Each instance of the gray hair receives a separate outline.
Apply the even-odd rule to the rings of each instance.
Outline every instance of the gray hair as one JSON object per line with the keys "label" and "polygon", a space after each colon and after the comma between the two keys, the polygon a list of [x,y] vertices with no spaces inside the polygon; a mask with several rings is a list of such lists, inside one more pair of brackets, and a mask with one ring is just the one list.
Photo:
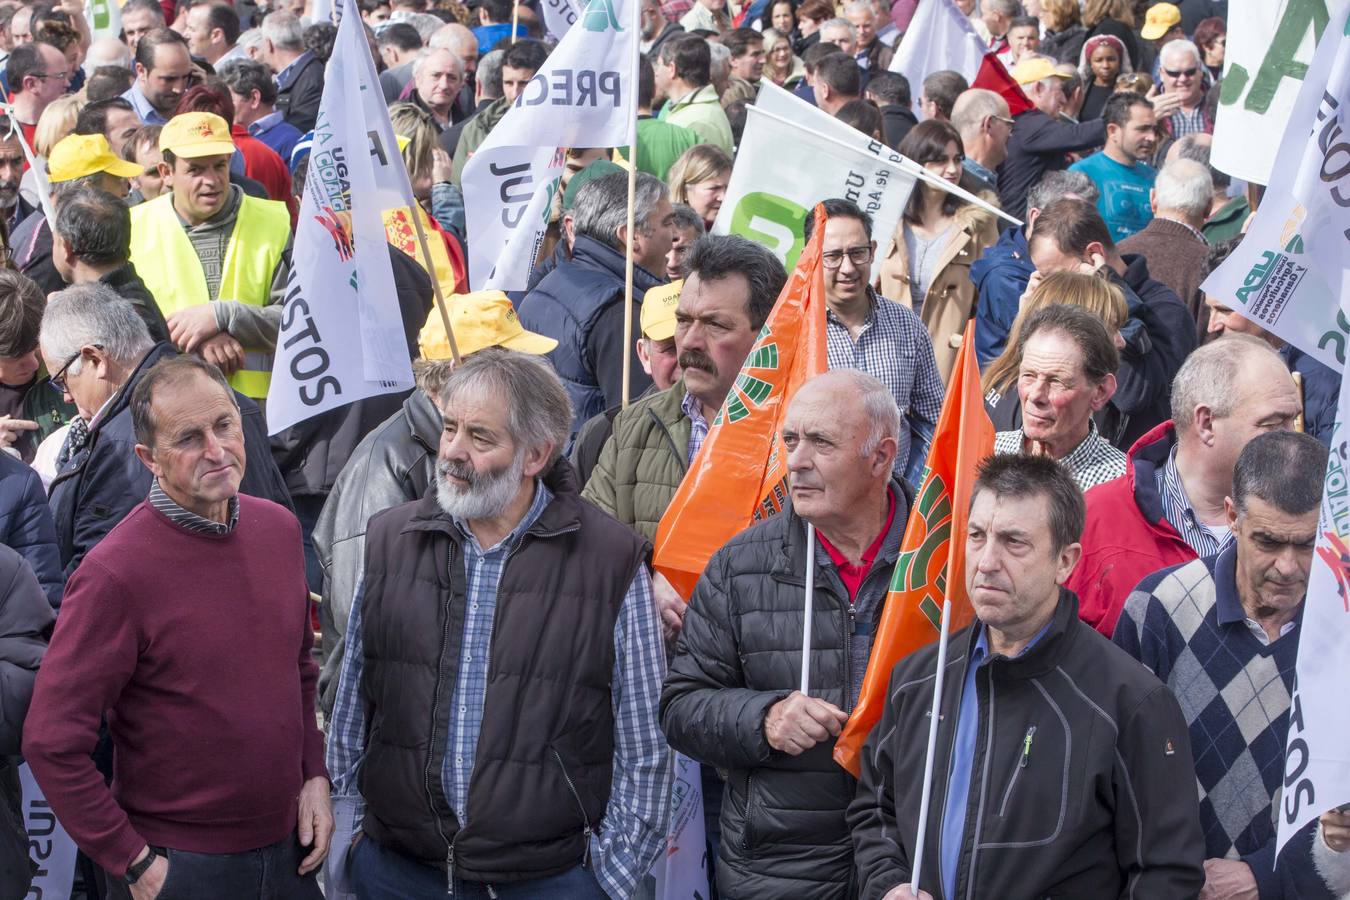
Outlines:
{"label": "gray hair", "polygon": [[303,26],[301,20],[290,12],[280,10],[268,14],[262,21],[261,30],[263,38],[271,42],[276,49],[303,51]]}
{"label": "gray hair", "polygon": [[1233,477],[1232,499],[1240,515],[1246,512],[1248,495],[1254,496],[1276,507],[1279,511],[1291,515],[1305,514],[1319,507],[1322,497],[1329,454],[1327,448],[1309,434],[1286,431],[1275,431],[1261,434],[1249,441],[1241,452],[1235,465]]}
{"label": "gray hair", "polygon": [[1191,55],[1199,66],[1203,58],[1199,49],[1195,43],[1187,39],[1182,38],[1170,41],[1162,47],[1158,59],[1165,60],[1170,54],[1178,52],[1185,52]]}
{"label": "gray hair", "polygon": [[960,94],[953,106],[950,118],[952,126],[958,131],[964,142],[977,136],[984,121],[991,117],[1011,118],[1007,101],[999,94],[988,89],[972,88]]}
{"label": "gray hair", "polygon": [[520,448],[550,447],[549,466],[559,457],[570,436],[572,413],[570,401],[561,380],[549,364],[538,356],[496,348],[489,348],[466,357],[447,376],[440,394],[442,408],[447,408],[461,395],[494,395],[508,413],[506,427],[514,443]]}
{"label": "gray hair", "polygon": [[1099,190],[1090,177],[1080,171],[1060,170],[1047,172],[1027,193],[1027,209],[1043,209],[1055,202],[1071,195],[1095,205],[1099,197]]}
{"label": "gray hair", "polygon": [[1178,158],[1164,165],[1157,175],[1154,186],[1156,205],[1159,211],[1173,210],[1191,219],[1203,219],[1207,216],[1213,196],[1213,181],[1207,166],[1185,158]]}
{"label": "gray hair", "polygon": [[898,442],[903,422],[903,418],[890,389],[874,376],[861,370],[849,368],[830,370],[850,382],[868,424],[868,432],[860,448],[860,457],[870,456],[884,439],[889,438]]}
{"label": "gray hair", "polygon": [[111,358],[121,365],[132,365],[139,362],[154,344],[146,325],[129,302],[101,283],[90,283],[69,287],[50,295],[43,317],[39,340],[45,357],[52,360],[75,359],[68,371],[77,375],[83,362],[78,358],[82,347],[99,344]]}
{"label": "gray hair", "polygon": [[1024,10],[1019,0],[983,0],[983,7],[1010,18],[1012,18],[1023,15]]}
{"label": "gray hair", "polygon": [[475,79],[476,83],[481,86],[484,97],[494,99],[504,96],[503,79],[503,71],[506,52],[500,49],[491,51],[479,59]]}
{"label": "gray hair", "polygon": [[245,50],[261,48],[264,38],[261,27],[254,27],[242,32],[236,42],[236,46]]}
{"label": "gray hair", "polygon": [[454,67],[462,78],[464,71],[463,61],[451,51],[443,49],[423,49],[416,54],[411,65],[411,73],[414,78],[420,77],[422,70],[433,54],[444,54],[452,60]]}
{"label": "gray hair", "polygon": [[865,12],[871,14],[874,18],[878,15],[876,6],[873,0],[850,0],[844,6],[845,15],[851,14],[857,12]]}
{"label": "gray hair", "polygon": [[825,35],[827,30],[846,30],[850,36],[850,40],[856,43],[858,37],[856,28],[850,22],[845,19],[836,17],[829,20],[822,24],[819,29],[821,36],[821,41],[829,42]]}
{"label": "gray hair", "polygon": [[[576,235],[585,235],[609,247],[620,248],[618,230],[626,226],[627,194],[627,172],[616,172],[591,181],[578,191],[573,209],[574,230]],[[668,189],[662,181],[647,173],[637,173],[635,187],[635,230],[647,235],[655,224],[650,219],[663,199],[668,199]]]}
{"label": "gray hair", "polygon": [[731,50],[723,44],[716,42],[708,42],[710,57],[710,81],[715,84],[720,82],[729,76],[731,64]]}
{"label": "gray hair", "polygon": [[1271,355],[1283,366],[1283,362],[1274,349],[1264,341],[1249,335],[1229,332],[1219,339],[1199,347],[1187,357],[1173,381],[1171,392],[1171,414],[1179,434],[1194,424],[1194,412],[1197,406],[1206,406],[1216,418],[1231,414],[1240,398],[1233,389],[1252,354],[1266,353]]}

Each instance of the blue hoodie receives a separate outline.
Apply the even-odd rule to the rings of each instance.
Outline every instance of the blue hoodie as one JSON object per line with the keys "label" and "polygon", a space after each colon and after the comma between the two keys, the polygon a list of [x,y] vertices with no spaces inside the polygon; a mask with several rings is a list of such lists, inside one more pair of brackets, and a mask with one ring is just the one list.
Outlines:
{"label": "blue hoodie", "polygon": [[1019,310],[1021,294],[1025,291],[1035,267],[1030,260],[1024,227],[1016,226],[1004,231],[996,244],[988,249],[971,267],[970,276],[978,291],[976,315],[976,349],[978,364],[982,370],[1003,352],[1014,320]]}

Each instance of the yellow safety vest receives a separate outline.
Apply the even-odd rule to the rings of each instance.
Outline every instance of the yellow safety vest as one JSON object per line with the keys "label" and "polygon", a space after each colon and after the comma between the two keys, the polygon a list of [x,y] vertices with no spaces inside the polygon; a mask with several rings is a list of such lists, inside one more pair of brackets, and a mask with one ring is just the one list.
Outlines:
{"label": "yellow safety vest", "polygon": [[[201,263],[172,204],[172,192],[132,208],[131,261],[166,318],[178,310],[205,304],[216,298],[210,297]],[[265,307],[275,272],[290,235],[290,217],[284,202],[263,200],[244,195],[228,245],[217,297]],[[245,352],[245,367],[230,377],[231,386],[248,397],[266,399],[272,368],[273,354]]]}

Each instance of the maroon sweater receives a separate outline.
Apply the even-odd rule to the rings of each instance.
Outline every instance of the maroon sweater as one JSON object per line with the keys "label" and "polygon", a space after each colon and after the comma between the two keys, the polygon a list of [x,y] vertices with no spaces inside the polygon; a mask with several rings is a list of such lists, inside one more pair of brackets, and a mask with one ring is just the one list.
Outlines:
{"label": "maroon sweater", "polygon": [[[317,668],[311,657],[312,637],[299,526],[293,515],[272,502],[241,495],[238,525],[229,535],[195,534],[177,526],[143,501],[86,557],[70,579],[49,650],[41,666],[24,732],[24,755],[57,816],[86,855],[118,877],[146,844],[202,853],[238,853],[280,841],[297,826],[297,799],[303,780],[326,774],[314,703]],[[110,791],[90,759],[105,710],[115,750],[114,778]]]}

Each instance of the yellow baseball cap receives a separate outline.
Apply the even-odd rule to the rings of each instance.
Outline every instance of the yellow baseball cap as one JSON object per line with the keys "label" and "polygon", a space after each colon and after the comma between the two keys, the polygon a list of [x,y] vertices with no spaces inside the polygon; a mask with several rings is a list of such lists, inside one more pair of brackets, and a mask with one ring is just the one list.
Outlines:
{"label": "yellow baseball cap", "polygon": [[[557,340],[526,330],[522,325],[509,299],[502,291],[481,291],[447,297],[448,310],[459,353],[463,357],[489,347],[498,346],[535,355],[545,355],[557,346]],[[425,359],[449,359],[452,354],[439,311],[433,307],[419,336],[419,346]]]}
{"label": "yellow baseball cap", "polygon": [[233,154],[236,148],[230,135],[230,128],[223,118],[213,113],[203,112],[191,112],[175,116],[162,129],[159,142],[159,150],[172,152],[176,156],[189,159],[210,156]]}
{"label": "yellow baseball cap", "polygon": [[1145,40],[1157,40],[1172,28],[1180,24],[1182,20],[1181,12],[1175,4],[1165,2],[1156,4],[1147,10],[1144,26],[1140,33]]}
{"label": "yellow baseball cap", "polygon": [[662,341],[673,337],[676,329],[675,313],[683,283],[682,279],[670,283],[650,288],[645,293],[641,307],[640,318],[640,325],[643,335],[652,340]]}
{"label": "yellow baseball cap", "polygon": [[122,160],[113,153],[103,134],[79,135],[72,134],[62,139],[53,146],[48,159],[49,178],[52,183],[64,182],[103,172],[119,177],[128,178],[142,174],[142,166]]}
{"label": "yellow baseball cap", "polygon": [[1068,75],[1057,71],[1055,61],[1045,57],[1035,57],[1022,60],[1016,65],[1012,73],[1014,80],[1020,85],[1028,85],[1052,77],[1067,79]]}

